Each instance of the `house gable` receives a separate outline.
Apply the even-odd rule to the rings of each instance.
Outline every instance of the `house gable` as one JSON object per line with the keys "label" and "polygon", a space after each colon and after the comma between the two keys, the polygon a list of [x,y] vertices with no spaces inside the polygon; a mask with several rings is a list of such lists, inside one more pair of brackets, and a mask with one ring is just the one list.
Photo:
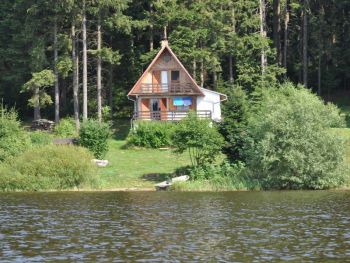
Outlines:
{"label": "house gable", "polygon": [[161,49],[137,82],[127,95],[132,96],[147,94],[167,94],[176,95],[183,94],[205,96],[201,89],[176,56],[166,42],[163,44]]}

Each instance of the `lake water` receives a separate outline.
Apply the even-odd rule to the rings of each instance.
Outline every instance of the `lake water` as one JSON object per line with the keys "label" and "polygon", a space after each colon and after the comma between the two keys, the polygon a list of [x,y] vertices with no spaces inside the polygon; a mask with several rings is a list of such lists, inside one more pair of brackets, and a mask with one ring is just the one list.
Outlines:
{"label": "lake water", "polygon": [[206,193],[140,192],[34,193],[30,194],[22,193],[0,194],[0,262],[80,261],[103,262],[162,262],[166,261],[177,262],[219,261],[225,262],[294,261],[320,261],[337,260],[341,262],[350,261],[350,192],[335,192],[325,191],[301,192],[240,192]]}

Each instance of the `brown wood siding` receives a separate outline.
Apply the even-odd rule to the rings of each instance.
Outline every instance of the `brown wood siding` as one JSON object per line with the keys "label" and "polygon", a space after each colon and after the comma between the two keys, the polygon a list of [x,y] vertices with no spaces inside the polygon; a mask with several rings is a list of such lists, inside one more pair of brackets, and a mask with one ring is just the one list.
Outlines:
{"label": "brown wood siding", "polygon": [[145,98],[143,99],[141,99],[141,111],[149,111],[150,99],[146,98],[148,99]]}
{"label": "brown wood siding", "polygon": [[189,108],[192,110],[196,110],[197,109],[196,104],[197,100],[196,102],[196,96],[191,96],[192,98],[192,103]]}
{"label": "brown wood siding", "polygon": [[161,100],[160,98],[160,107],[161,111],[166,111],[167,109],[166,102],[166,98],[162,98]]}
{"label": "brown wood siding", "polygon": [[[168,52],[164,52],[157,60],[153,66],[152,68],[153,72],[156,71],[160,71],[164,70],[165,71],[169,71],[168,74],[169,84],[171,81],[171,70],[176,70],[180,72],[180,78],[178,82],[181,83],[190,83],[191,81],[186,74],[181,68],[181,67],[172,56],[171,59],[171,60],[167,62],[165,62],[163,58],[164,58],[165,55],[170,55],[170,53]],[[143,80],[142,83],[145,83]]]}
{"label": "brown wood siding", "polygon": [[[183,89],[173,89],[169,92],[163,91],[162,89],[162,93],[166,93],[170,95],[176,94],[199,95],[203,96],[203,93],[187,71],[181,63],[173,52],[168,46],[164,46],[154,59],[152,61],[140,78],[129,93],[128,95],[133,95],[150,94],[153,92],[157,94],[161,92],[153,89],[155,87],[151,84],[155,83],[156,87],[161,81],[161,74],[157,72],[154,80],[151,72],[156,71],[168,71],[169,84],[171,84],[170,75],[172,70],[177,70],[180,72],[179,81],[179,85]],[[171,56],[167,59],[165,59],[165,56]]]}
{"label": "brown wood siding", "polygon": [[173,98],[168,98],[168,108],[171,112],[172,111],[176,109],[174,105],[173,104]]}
{"label": "brown wood siding", "polygon": [[172,56],[171,59],[171,60],[167,62],[164,61],[164,55],[171,56],[169,52],[165,51],[157,60],[155,64],[154,64],[152,68],[155,70],[161,70],[165,69],[169,70],[174,69],[179,69],[180,67],[180,66]]}
{"label": "brown wood siding", "polygon": [[160,98],[160,108],[162,112],[161,115],[161,120],[166,120],[167,118],[167,113],[164,111],[167,111],[167,100],[166,98],[162,98],[161,100]]}
{"label": "brown wood siding", "polygon": [[161,71],[159,70],[153,70],[152,75],[152,84],[154,85],[161,84]]}

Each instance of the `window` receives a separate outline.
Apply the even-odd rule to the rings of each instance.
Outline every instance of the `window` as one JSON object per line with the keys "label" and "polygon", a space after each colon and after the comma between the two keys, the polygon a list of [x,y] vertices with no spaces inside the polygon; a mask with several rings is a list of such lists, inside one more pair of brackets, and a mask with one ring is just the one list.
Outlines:
{"label": "window", "polygon": [[187,107],[191,105],[192,105],[192,98],[190,97],[174,97],[173,101],[173,105],[179,107],[183,107],[181,106]]}
{"label": "window", "polygon": [[164,55],[163,58],[164,62],[168,63],[171,59],[171,56],[168,54]]}
{"label": "window", "polygon": [[180,73],[179,71],[171,71],[171,80],[177,82],[175,81],[179,81]]}

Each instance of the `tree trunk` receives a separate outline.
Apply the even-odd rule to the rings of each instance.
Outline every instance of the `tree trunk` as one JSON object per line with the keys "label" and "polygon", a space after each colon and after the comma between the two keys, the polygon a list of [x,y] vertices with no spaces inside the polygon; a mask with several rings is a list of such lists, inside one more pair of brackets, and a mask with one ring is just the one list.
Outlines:
{"label": "tree trunk", "polygon": [[215,91],[217,88],[217,82],[218,78],[217,73],[215,70],[213,73],[213,87]]}
{"label": "tree trunk", "polygon": [[82,30],[83,40],[82,38],[83,46],[83,121],[87,120],[88,116],[88,96],[87,91],[88,93],[87,80],[88,82],[87,73],[87,38],[86,19],[86,9],[85,0],[83,0],[83,13]]}
{"label": "tree trunk", "polygon": [[[260,22],[260,36],[263,38],[261,39],[265,39],[267,35],[266,32],[266,11],[265,0],[259,0],[259,4]],[[262,74],[264,75],[266,71],[267,63],[266,52],[265,47],[263,47],[261,53],[261,66]]]}
{"label": "tree trunk", "polygon": [[98,18],[97,31],[97,48],[98,52],[97,63],[97,104],[98,118],[99,122],[102,122],[102,98],[101,94],[102,86],[102,77],[101,73],[102,69],[102,61],[100,53],[101,49],[101,41],[102,43],[101,36],[101,21],[100,14]]}
{"label": "tree trunk", "polygon": [[229,82],[232,83],[233,83],[234,79],[233,78],[233,57],[230,53],[229,58]]}
{"label": "tree trunk", "polygon": [[[149,45],[150,51],[153,51],[154,47],[154,27],[152,23],[150,24],[150,28]],[[150,3],[150,13],[152,17],[153,14],[153,3]]]}
{"label": "tree trunk", "polygon": [[318,95],[321,96],[321,55],[320,53],[318,60]]}
{"label": "tree trunk", "polygon": [[114,65],[110,64],[109,69],[109,89],[108,98],[110,110],[111,118],[113,115],[113,66]]}
{"label": "tree trunk", "polygon": [[133,68],[135,65],[135,56],[134,47],[134,43],[133,36],[131,36],[130,43],[130,50],[131,48],[130,53],[131,53],[130,58],[131,56],[130,60],[131,66]]}
{"label": "tree trunk", "polygon": [[303,20],[303,43],[302,48],[303,52],[303,83],[305,87],[308,87],[308,26],[307,7],[307,0],[304,0]]}
{"label": "tree trunk", "polygon": [[287,58],[288,42],[288,35],[289,17],[289,0],[286,0],[285,8],[285,12],[284,29],[284,37],[283,58],[283,66],[286,70],[287,68]]}
{"label": "tree trunk", "polygon": [[150,51],[153,51],[154,47],[154,43],[153,32],[153,25],[150,25],[150,34],[149,43],[149,47]]}
{"label": "tree trunk", "polygon": [[73,70],[73,98],[74,116],[77,132],[80,128],[79,111],[79,101],[78,97],[79,89],[79,57],[76,50],[77,46],[77,42],[75,29],[75,25],[73,23],[71,28],[72,40],[72,50]]}
{"label": "tree trunk", "polygon": [[55,100],[55,121],[56,125],[59,121],[60,105],[60,98],[59,83],[57,66],[58,58],[57,36],[57,20],[55,17],[54,24],[54,46],[53,44],[54,52],[54,68],[55,82],[54,86]]}
{"label": "tree trunk", "polygon": [[319,51],[318,60],[318,95],[321,96],[322,80],[322,60],[324,49],[324,39],[323,35],[325,19],[325,10],[323,4],[321,4],[320,6],[319,33],[318,31],[319,36],[318,47]]}
{"label": "tree trunk", "polygon": [[40,92],[39,88],[35,88],[34,93],[34,121],[40,119],[41,119],[40,105],[39,96],[39,92]]}
{"label": "tree trunk", "polygon": [[60,87],[61,87],[60,90],[60,111],[64,113],[67,112],[67,94],[69,91],[67,89],[67,85],[65,85],[65,81],[66,80],[62,79]]}
{"label": "tree trunk", "polygon": [[193,61],[193,79],[196,80],[196,76],[197,64],[195,58]]}
{"label": "tree trunk", "polygon": [[280,65],[281,63],[281,54],[280,35],[281,28],[280,21],[280,0],[273,0],[273,42],[277,52],[277,61]]}
{"label": "tree trunk", "polygon": [[203,88],[204,84],[204,61],[202,58],[200,68],[200,87]]}
{"label": "tree trunk", "polygon": [[[229,54],[229,82],[232,83],[234,82],[233,73],[233,58],[232,54]],[[232,7],[231,13],[232,25],[232,33],[235,34],[236,32],[236,23],[235,10],[233,6]]]}

